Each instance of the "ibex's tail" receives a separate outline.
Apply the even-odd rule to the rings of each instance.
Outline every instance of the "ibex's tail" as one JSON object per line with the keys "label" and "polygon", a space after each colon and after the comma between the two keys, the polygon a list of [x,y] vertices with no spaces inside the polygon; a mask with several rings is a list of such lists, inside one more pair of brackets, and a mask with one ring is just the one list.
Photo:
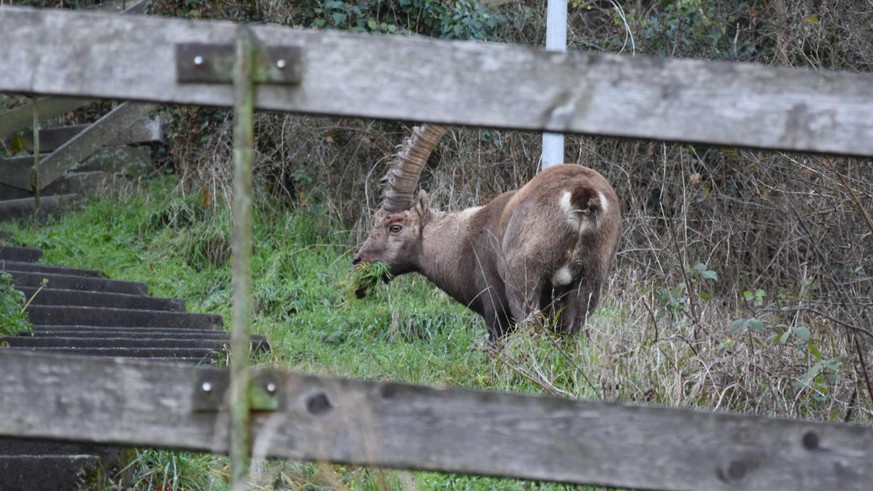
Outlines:
{"label": "ibex's tail", "polygon": [[581,234],[594,229],[598,218],[606,213],[609,207],[608,201],[603,192],[589,182],[577,183],[571,190],[565,191],[561,197],[560,204],[566,215],[568,223]]}

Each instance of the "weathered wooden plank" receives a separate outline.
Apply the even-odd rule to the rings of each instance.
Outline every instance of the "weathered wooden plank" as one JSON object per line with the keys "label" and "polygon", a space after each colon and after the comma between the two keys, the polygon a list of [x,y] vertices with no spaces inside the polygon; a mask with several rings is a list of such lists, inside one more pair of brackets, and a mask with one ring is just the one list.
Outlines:
{"label": "weathered wooden plank", "polygon": [[105,144],[117,139],[118,134],[151,111],[156,106],[148,104],[125,102],[85,129],[40,161],[39,183],[33,182],[31,172],[15,172],[15,163],[0,163],[10,170],[11,174],[0,174],[0,182],[22,189],[32,190],[37,184],[41,190],[46,187],[96,151]]}
{"label": "weathered wooden plank", "polygon": [[[163,136],[163,123],[160,117],[152,118],[148,117],[137,120],[130,126],[124,129],[111,140],[104,144],[112,146],[160,141]],[[54,150],[88,128],[89,124],[83,124],[56,128],[40,129],[40,152],[49,152]],[[23,136],[27,150],[33,151],[33,136],[32,131],[26,131]]]}
{"label": "weathered wooden plank", "polygon": [[[5,139],[17,131],[27,128],[31,128],[33,124],[33,102],[22,105],[0,114],[0,139]],[[90,99],[60,98],[48,97],[38,99],[39,120],[41,123],[60,116],[94,101]]]}
{"label": "weathered wooden plank", "polygon": [[[260,86],[256,104],[259,109],[568,132],[873,156],[873,74],[817,71],[686,59],[669,59],[582,52],[555,53],[535,48],[484,43],[452,42],[415,37],[363,35],[325,31],[308,31],[268,26],[253,26],[256,36],[267,45],[293,44],[303,48],[303,81],[297,86]],[[177,83],[173,57],[176,43],[232,43],[236,27],[232,23],[8,8],[0,8],[0,43],[8,47],[0,61],[0,91],[29,92],[228,106],[232,104],[231,86]]]}
{"label": "weathered wooden plank", "polygon": [[[328,461],[652,489],[771,490],[833,489],[866,491],[873,480],[873,428],[704,412],[454,389],[446,389],[273,373],[281,410],[271,413],[255,413],[255,455],[303,460]],[[203,406],[202,380],[214,380],[212,391],[222,386],[227,374],[219,369],[153,365],[121,360],[92,360],[0,352],[0,435],[227,452],[227,415],[193,410]]]}
{"label": "weathered wooden plank", "polygon": [[0,183],[19,189],[30,190],[30,181],[31,173],[29,169],[32,168],[32,162],[28,165],[25,158],[8,158],[4,159],[0,158]]}
{"label": "weathered wooden plank", "polygon": [[86,454],[46,455],[31,455],[0,455],[0,482],[5,490],[51,491],[81,489],[80,485],[84,488],[83,475],[87,472],[93,473],[101,466],[99,456]]}
{"label": "weathered wooden plank", "polygon": [[104,147],[85,161],[81,166],[77,167],[77,171],[102,171],[119,176],[138,177],[153,168],[150,151],[146,148],[127,146],[117,146],[115,147]]}

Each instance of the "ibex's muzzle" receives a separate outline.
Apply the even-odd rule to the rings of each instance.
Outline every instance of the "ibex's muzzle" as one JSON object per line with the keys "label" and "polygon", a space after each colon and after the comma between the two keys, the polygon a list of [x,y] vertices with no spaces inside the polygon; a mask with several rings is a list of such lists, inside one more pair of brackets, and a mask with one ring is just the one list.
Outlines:
{"label": "ibex's muzzle", "polygon": [[352,264],[355,265],[356,265],[360,263],[362,259],[361,258],[360,256],[357,256],[353,259]]}

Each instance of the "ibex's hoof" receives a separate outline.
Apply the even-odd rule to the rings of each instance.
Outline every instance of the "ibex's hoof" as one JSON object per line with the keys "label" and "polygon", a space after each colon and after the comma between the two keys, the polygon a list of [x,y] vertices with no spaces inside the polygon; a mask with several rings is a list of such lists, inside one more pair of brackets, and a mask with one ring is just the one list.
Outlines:
{"label": "ibex's hoof", "polygon": [[367,288],[366,287],[362,287],[355,290],[355,294],[356,298],[361,299],[365,297],[367,292]]}
{"label": "ibex's hoof", "polygon": [[474,343],[475,348],[489,355],[497,353],[500,351],[500,343],[492,340],[490,335],[486,334],[481,340]]}

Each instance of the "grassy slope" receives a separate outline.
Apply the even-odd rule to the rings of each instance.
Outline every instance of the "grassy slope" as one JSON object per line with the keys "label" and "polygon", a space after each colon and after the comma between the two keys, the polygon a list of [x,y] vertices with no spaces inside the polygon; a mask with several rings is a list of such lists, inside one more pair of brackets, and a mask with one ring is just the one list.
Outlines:
{"label": "grassy slope", "polygon": [[[350,251],[344,232],[334,230],[317,207],[306,205],[291,213],[262,209],[256,214],[254,264],[255,315],[253,331],[267,336],[274,348],[274,359],[265,363],[297,371],[363,378],[541,393],[542,389],[503,364],[490,359],[475,345],[486,333],[478,318],[415,275],[395,279],[390,288],[379,286],[364,300],[354,300],[341,283],[350,270]],[[229,326],[230,290],[229,251],[229,222],[220,205],[206,208],[196,199],[173,198],[173,182],[168,179],[148,184],[141,193],[125,198],[107,198],[36,229],[8,226],[19,243],[44,249],[44,262],[101,270],[113,278],[147,282],[153,295],[187,299],[189,310],[221,313]],[[426,473],[382,472],[346,467],[273,462],[265,465],[259,480],[266,488],[357,489],[387,488],[448,489],[529,489],[530,482]],[[128,471],[139,489],[222,489],[228,472],[225,459],[186,453],[143,451],[134,457]],[[553,368],[563,362],[559,354],[548,357]],[[542,489],[564,489],[557,485],[547,485]]]}

